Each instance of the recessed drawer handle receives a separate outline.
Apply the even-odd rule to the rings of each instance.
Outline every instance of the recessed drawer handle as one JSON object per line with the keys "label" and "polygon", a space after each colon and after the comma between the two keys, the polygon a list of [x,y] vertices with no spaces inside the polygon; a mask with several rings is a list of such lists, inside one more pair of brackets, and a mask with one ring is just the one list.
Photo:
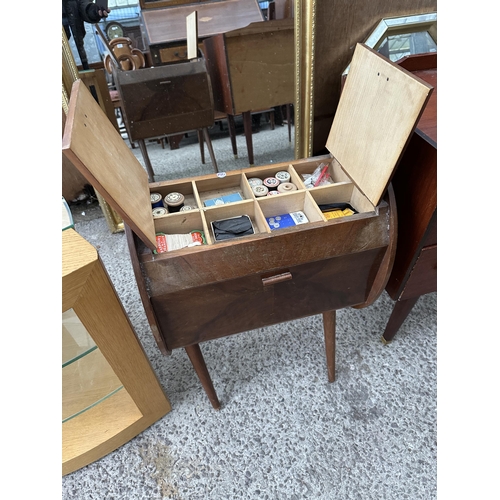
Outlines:
{"label": "recessed drawer handle", "polygon": [[292,279],[292,275],[289,271],[284,273],[280,274],[262,279],[263,286],[268,286],[285,281],[290,280]]}

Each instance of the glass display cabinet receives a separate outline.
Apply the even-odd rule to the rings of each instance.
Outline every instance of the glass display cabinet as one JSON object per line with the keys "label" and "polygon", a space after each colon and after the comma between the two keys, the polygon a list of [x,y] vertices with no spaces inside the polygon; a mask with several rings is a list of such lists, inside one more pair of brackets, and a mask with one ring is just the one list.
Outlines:
{"label": "glass display cabinet", "polygon": [[133,438],[170,411],[171,406],[148,360],[95,248],[75,231],[70,217],[64,217],[64,205],[63,201],[62,261],[62,474],[66,475],[101,458]]}

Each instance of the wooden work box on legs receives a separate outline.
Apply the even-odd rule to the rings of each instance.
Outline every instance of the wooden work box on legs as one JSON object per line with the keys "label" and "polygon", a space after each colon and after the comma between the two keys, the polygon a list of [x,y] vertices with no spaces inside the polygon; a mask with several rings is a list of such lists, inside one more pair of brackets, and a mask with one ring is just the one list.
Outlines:
{"label": "wooden work box on legs", "polygon": [[[387,199],[382,199],[400,157],[433,88],[360,43],[356,48],[351,68],[327,144],[331,154],[284,163],[172,181],[148,184],[145,171],[109,124],[84,87],[76,83],[72,93],[63,145],[63,152],[122,215],[126,223],[130,253],[141,296],[153,333],[162,352],[168,354],[172,349],[185,348],[214,407],[220,407],[198,344],[220,337],[316,314],[323,313],[329,381],[333,381],[335,374],[335,310],[345,307],[369,305],[384,289],[395,249],[396,211],[389,187]],[[248,180],[255,177],[265,178],[283,170],[287,171],[297,190],[267,197],[255,197]],[[225,241],[216,241],[211,222],[246,214],[252,221],[255,234]],[[207,244],[156,254],[156,233],[184,234],[202,229]],[[152,218],[150,192],[159,192],[164,196],[173,191],[180,192],[194,209]],[[302,210],[308,222],[288,228],[272,229],[265,218]],[[320,209],[320,205],[343,202],[352,205],[357,214],[329,220]],[[310,174],[323,162],[333,181],[327,185],[306,189],[304,174]],[[241,201],[220,205],[206,206],[207,199],[236,192],[242,196]]]}
{"label": "wooden work box on legs", "polygon": [[[233,151],[236,157],[237,151],[235,135],[234,116],[242,114],[250,166],[254,165],[251,113],[257,111],[293,103],[295,98],[295,52],[293,19],[285,19],[253,23],[246,27],[210,37],[202,41],[214,92],[214,102],[215,110],[227,114]],[[288,117],[288,125],[290,131],[290,117]]]}
{"label": "wooden work box on legs", "polygon": [[119,69],[113,64],[113,75],[121,100],[121,106],[128,135],[131,142],[138,142],[148,172],[149,180],[154,182],[154,173],[145,144],[145,139],[197,130],[201,150],[202,160],[204,164],[204,139],[207,144],[214,169],[217,173],[217,165],[208,130],[214,123],[214,108],[211,84],[203,56],[189,61],[163,66],[126,71]]}

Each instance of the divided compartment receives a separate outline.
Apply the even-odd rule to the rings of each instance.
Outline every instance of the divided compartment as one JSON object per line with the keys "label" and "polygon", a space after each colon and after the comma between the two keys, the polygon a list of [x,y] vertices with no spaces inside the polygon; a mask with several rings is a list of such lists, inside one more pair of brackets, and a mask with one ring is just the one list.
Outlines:
{"label": "divided compartment", "polygon": [[[160,193],[163,201],[166,195],[173,192],[181,193],[185,197],[184,202],[184,206],[189,206],[193,207],[193,210],[198,210],[200,205],[200,201],[193,181],[181,181],[174,184],[170,183],[163,185],[165,183],[156,183],[150,185],[150,193]],[[155,218],[156,220],[178,214],[178,211],[173,213],[169,213]]]}
{"label": "divided compartment", "polygon": [[[297,173],[292,164],[291,164],[286,168],[279,168],[278,165],[274,166],[269,166],[265,168],[260,167],[258,170],[253,173],[247,173],[246,176],[247,179],[258,178],[263,181],[269,177],[275,177],[276,173],[282,171],[287,171],[290,175],[290,182],[296,185],[298,191],[306,188],[299,174]],[[253,197],[253,191],[252,194]]]}
{"label": "divided compartment", "polygon": [[[227,196],[235,194],[239,194],[243,200],[233,201],[228,203],[237,203],[245,200],[249,200],[253,199],[253,193],[244,175],[238,172],[233,173],[229,172],[223,177],[216,177],[205,179],[200,179],[195,181],[195,188],[199,196],[200,204],[200,208],[210,208],[210,206],[223,206],[223,202],[208,206],[204,205],[207,200],[221,199],[223,196]],[[227,201],[224,205],[228,204]]]}
{"label": "divided compartment", "polygon": [[[269,233],[270,231],[264,216],[257,202],[253,200],[247,200],[236,204],[233,203],[207,208],[204,211],[205,220],[209,231],[210,243],[219,243],[223,241],[216,241],[212,229],[211,223],[215,221],[227,219],[244,215],[249,216],[254,230],[254,234],[265,233]],[[229,240],[222,240],[232,242],[253,236],[253,234],[238,238],[233,238]]]}
{"label": "divided compartment", "polygon": [[[210,243],[208,227],[204,218],[200,210],[191,210],[193,211],[178,212],[154,219],[155,232],[173,235],[174,234],[187,234],[193,231],[202,230],[208,245]],[[166,253],[172,253],[172,251],[181,251],[186,249],[181,249],[179,250],[174,250]]]}
{"label": "divided compartment", "polygon": [[[287,214],[293,212],[302,211],[307,218],[309,223],[326,221],[310,193],[305,190],[301,190],[288,193],[283,193],[277,196],[259,198],[257,202],[265,218],[273,217],[278,215]],[[267,228],[271,229],[265,220]]]}
{"label": "divided compartment", "polygon": [[[334,183],[329,185],[345,183],[352,183],[352,181],[342,168],[339,162],[334,158],[325,157],[324,159],[319,159],[303,161],[299,164],[294,164],[293,167],[303,186],[305,188],[303,175],[312,174],[321,163],[328,163],[328,172]],[[308,188],[312,190],[317,188]]]}
{"label": "divided compartment", "polygon": [[[333,157],[302,162],[294,167],[301,179],[304,174],[312,174],[318,166],[324,163],[328,163],[328,172],[334,183],[310,188],[306,188],[313,198],[317,205],[336,203],[349,203],[359,213],[368,213],[376,210],[373,205],[352,181],[343,169],[338,161]],[[335,221],[337,219],[331,219],[327,222]]]}

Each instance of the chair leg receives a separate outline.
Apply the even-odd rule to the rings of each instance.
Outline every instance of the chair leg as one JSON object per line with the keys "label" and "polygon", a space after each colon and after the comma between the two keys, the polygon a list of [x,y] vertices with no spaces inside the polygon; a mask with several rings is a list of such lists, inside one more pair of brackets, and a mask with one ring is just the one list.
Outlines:
{"label": "chair leg", "polygon": [[214,409],[220,409],[220,404],[217,395],[214,389],[212,381],[204,360],[199,344],[195,344],[190,346],[185,347],[186,352],[211,403]]}
{"label": "chair leg", "polygon": [[336,310],[323,312],[323,320],[325,344],[328,378],[329,382],[335,382],[335,361],[336,339]]}

